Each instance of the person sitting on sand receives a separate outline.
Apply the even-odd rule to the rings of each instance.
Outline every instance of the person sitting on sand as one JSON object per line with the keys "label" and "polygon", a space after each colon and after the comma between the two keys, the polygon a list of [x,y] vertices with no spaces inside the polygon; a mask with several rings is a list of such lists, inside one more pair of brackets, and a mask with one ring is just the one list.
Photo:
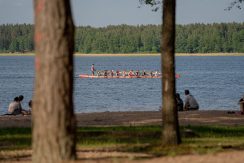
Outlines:
{"label": "person sitting on sand", "polygon": [[26,115],[30,114],[30,112],[26,110],[23,109],[21,103],[23,101],[24,97],[25,96],[21,95],[18,97],[19,102],[18,100],[20,111],[21,109],[21,114]]}
{"label": "person sitting on sand", "polygon": [[22,107],[21,102],[23,101],[24,97],[23,95],[19,95],[18,100],[19,98],[19,106],[21,109],[22,111]]}
{"label": "person sitting on sand", "polygon": [[15,97],[13,101],[9,104],[8,110],[8,114],[15,115],[21,114],[21,109],[19,103],[19,97]]}
{"label": "person sitting on sand", "polygon": [[177,110],[179,111],[183,111],[183,107],[184,105],[183,101],[180,97],[180,94],[178,93],[176,93],[176,98]]}
{"label": "person sitting on sand", "polygon": [[31,99],[28,103],[29,109],[30,114],[32,110],[32,101]]}
{"label": "person sitting on sand", "polygon": [[244,96],[243,94],[243,99],[242,97],[239,101],[240,106],[240,110],[241,114],[244,114]]}
{"label": "person sitting on sand", "polygon": [[185,104],[184,109],[185,111],[192,110],[198,110],[199,109],[199,105],[195,98],[194,99],[193,95],[191,95],[189,90],[185,90],[185,97],[186,95],[185,100]]}

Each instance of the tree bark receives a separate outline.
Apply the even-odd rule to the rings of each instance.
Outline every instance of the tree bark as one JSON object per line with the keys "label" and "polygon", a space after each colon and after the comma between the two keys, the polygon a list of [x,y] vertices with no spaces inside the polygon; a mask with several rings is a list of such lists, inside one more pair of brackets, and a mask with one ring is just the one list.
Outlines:
{"label": "tree bark", "polygon": [[162,99],[163,104],[162,111],[163,123],[162,138],[162,145],[176,145],[181,142],[179,130],[178,115],[178,110],[177,112],[175,93],[176,95],[175,76],[175,16],[176,0],[164,0],[163,5],[163,14],[162,37],[162,48],[161,61],[162,65],[161,67],[163,76],[162,85]]}
{"label": "tree bark", "polygon": [[35,61],[36,74],[35,81],[35,87],[33,105],[33,144],[33,155],[32,160],[36,163],[49,163],[60,162],[75,159],[75,120],[73,108],[73,59],[74,37],[74,28],[69,0],[34,0],[35,16],[35,50],[36,54]]}

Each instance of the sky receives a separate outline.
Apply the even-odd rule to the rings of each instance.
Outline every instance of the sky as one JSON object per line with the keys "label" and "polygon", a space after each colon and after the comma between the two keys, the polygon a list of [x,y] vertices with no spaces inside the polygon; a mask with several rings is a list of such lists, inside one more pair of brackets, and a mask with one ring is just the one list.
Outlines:
{"label": "sky", "polygon": [[[76,26],[85,26],[89,25],[95,27],[103,27],[109,25],[127,24],[131,25],[152,24],[161,24],[161,10],[153,12],[151,6],[140,5],[139,0],[71,0],[73,16],[74,20]],[[230,11],[223,10],[227,8],[232,0],[177,0],[176,21],[177,24],[206,23],[238,22],[244,22],[244,9],[240,9],[234,8]],[[0,0],[0,24],[23,24],[21,23],[33,24],[34,20],[33,9],[33,0]]]}

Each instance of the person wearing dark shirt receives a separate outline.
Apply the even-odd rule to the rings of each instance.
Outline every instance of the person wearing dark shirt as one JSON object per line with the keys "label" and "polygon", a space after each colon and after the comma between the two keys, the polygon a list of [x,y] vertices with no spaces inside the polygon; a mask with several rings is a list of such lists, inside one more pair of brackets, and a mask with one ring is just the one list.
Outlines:
{"label": "person wearing dark shirt", "polygon": [[183,107],[184,105],[183,101],[180,97],[180,94],[178,93],[176,93],[176,98],[177,110],[179,111],[183,111]]}
{"label": "person wearing dark shirt", "polygon": [[21,110],[21,114],[26,115],[30,114],[30,112],[22,108],[22,106],[21,102],[23,101],[24,97],[25,96],[21,95],[18,97],[19,101],[19,107]]}

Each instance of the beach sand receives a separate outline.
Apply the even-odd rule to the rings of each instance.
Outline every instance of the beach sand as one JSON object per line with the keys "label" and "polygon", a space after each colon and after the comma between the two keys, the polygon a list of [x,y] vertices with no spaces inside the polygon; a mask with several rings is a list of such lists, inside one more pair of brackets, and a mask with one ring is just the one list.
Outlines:
{"label": "beach sand", "polygon": [[[133,111],[129,112],[108,112],[86,113],[77,113],[76,116],[77,126],[81,127],[82,126],[115,126],[148,125],[158,125],[162,124],[162,115],[161,111]],[[179,112],[179,121],[180,125],[184,126],[189,125],[219,125],[236,126],[240,126],[244,125],[244,115],[237,111],[227,111],[210,110],[206,111],[189,111]],[[26,116],[20,115],[16,116],[0,116],[0,128],[9,127],[31,127],[31,115]]]}

